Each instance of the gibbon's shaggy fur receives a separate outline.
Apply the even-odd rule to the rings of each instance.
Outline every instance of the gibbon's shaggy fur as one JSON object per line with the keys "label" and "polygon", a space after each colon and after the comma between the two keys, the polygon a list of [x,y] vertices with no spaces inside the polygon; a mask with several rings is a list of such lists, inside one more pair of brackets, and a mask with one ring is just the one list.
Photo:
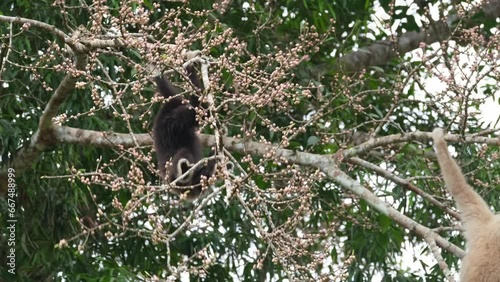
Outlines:
{"label": "gibbon's shaggy fur", "polygon": [[500,215],[495,215],[489,208],[486,202],[468,184],[457,163],[450,157],[442,128],[436,128],[433,132],[433,137],[436,153],[443,177],[448,190],[455,200],[457,207],[460,212],[464,230],[464,235],[466,242],[467,253],[462,262],[460,273],[460,282],[500,282]]}
{"label": "gibbon's shaggy fur", "polygon": [[[156,77],[157,88],[160,95],[167,99],[156,116],[153,128],[154,142],[157,155],[160,175],[163,181],[171,182],[180,177],[202,159],[202,146],[196,132],[199,126],[196,116],[196,108],[201,106],[197,95],[191,94],[187,104],[179,94],[180,92],[166,77]],[[215,166],[215,160],[210,160],[202,164],[198,165],[196,169],[185,176],[178,180],[171,191],[176,194],[186,194],[186,199],[193,200],[199,197],[202,193],[202,186],[200,183],[202,176],[208,178],[214,174]],[[185,69],[193,85],[203,92],[203,86],[195,72],[194,66],[190,66]]]}

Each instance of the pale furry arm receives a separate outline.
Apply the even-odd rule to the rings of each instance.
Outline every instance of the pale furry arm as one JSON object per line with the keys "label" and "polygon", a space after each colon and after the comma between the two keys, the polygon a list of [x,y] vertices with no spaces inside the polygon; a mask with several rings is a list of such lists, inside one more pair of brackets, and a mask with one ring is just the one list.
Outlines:
{"label": "pale furry arm", "polygon": [[462,221],[466,224],[483,223],[491,220],[494,216],[485,201],[474,191],[472,187],[468,185],[464,176],[455,160],[450,156],[444,136],[444,131],[440,128],[435,128],[432,134],[437,157],[446,186],[450,193],[456,201],[457,208],[462,212]]}

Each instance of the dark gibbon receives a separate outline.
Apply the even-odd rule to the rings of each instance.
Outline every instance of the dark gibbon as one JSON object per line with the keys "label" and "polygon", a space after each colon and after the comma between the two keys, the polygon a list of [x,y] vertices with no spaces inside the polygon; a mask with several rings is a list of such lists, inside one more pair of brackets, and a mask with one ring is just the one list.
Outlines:
{"label": "dark gibbon", "polygon": [[436,128],[433,132],[433,138],[437,157],[447,189],[455,200],[458,209],[461,213],[461,220],[463,225],[466,242],[467,253],[463,259],[460,272],[460,282],[500,282],[500,215],[495,215],[489,208],[486,202],[468,184],[458,165],[450,155],[447,146],[442,129]]}
{"label": "dark gibbon", "polygon": [[[196,131],[199,127],[199,123],[197,119],[196,108],[203,106],[207,106],[201,104],[198,96],[193,93],[189,95],[189,103],[179,94],[180,92],[166,77],[156,77],[156,83],[159,94],[164,97],[166,101],[156,116],[154,123],[153,130],[154,142],[157,155],[160,176],[163,181],[169,183],[177,179],[176,183],[172,187],[171,191],[176,194],[185,194],[187,200],[193,200],[199,197],[203,191],[201,183],[202,176],[208,178],[214,174],[215,166],[215,160],[209,160],[196,165],[202,158],[202,153],[203,149]],[[186,68],[188,76],[194,86],[198,88],[199,92],[204,90],[203,86],[195,72],[193,65]],[[190,170],[192,171],[183,177],[178,178]],[[197,168],[191,169],[195,164]]]}

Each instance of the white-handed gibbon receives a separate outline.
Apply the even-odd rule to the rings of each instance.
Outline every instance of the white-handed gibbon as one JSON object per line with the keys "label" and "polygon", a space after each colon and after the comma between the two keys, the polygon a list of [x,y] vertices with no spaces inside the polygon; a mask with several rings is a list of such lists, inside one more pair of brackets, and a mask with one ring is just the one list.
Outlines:
{"label": "white-handed gibbon", "polygon": [[437,158],[448,190],[455,200],[457,207],[461,213],[461,220],[463,225],[466,242],[467,253],[463,259],[460,272],[460,281],[465,282],[500,282],[500,215],[495,215],[489,208],[487,204],[472,187],[468,185],[464,176],[455,160],[450,156],[442,129],[436,128],[433,132],[433,137]]}
{"label": "white-handed gibbon", "polygon": [[[199,197],[203,191],[201,183],[202,176],[208,178],[214,174],[215,168],[215,160],[209,160],[204,163],[197,165],[195,169],[182,178],[178,178],[187,172],[202,159],[202,153],[203,149],[196,131],[199,127],[199,123],[196,116],[196,107],[205,106],[200,103],[198,96],[193,93],[189,96],[189,104],[179,95],[180,91],[165,77],[156,77],[156,83],[159,94],[166,98],[166,101],[156,116],[153,128],[154,142],[157,155],[159,170],[161,178],[168,183],[177,180],[176,184],[172,187],[171,191],[176,194],[185,194],[187,200],[193,200]],[[203,86],[195,72],[195,68],[189,65],[186,69],[188,76],[194,86],[203,91]]]}

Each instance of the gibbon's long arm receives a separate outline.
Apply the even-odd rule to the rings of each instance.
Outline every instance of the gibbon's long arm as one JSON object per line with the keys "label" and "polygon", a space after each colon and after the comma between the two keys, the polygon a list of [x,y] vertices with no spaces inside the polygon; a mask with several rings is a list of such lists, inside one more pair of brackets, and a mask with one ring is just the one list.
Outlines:
{"label": "gibbon's long arm", "polygon": [[168,98],[173,96],[179,93],[180,92],[169,80],[164,77],[160,76],[159,76],[155,78],[155,80],[158,91],[164,98]]}
{"label": "gibbon's long arm", "polygon": [[456,202],[457,207],[462,213],[462,220],[464,224],[482,224],[493,219],[494,215],[489,208],[485,201],[474,191],[472,187],[468,185],[456,161],[450,156],[444,136],[443,130],[437,127],[433,132],[433,138],[437,157],[446,186]]}
{"label": "gibbon's long arm", "polygon": [[200,91],[204,91],[204,86],[200,79],[196,73],[196,68],[192,65],[190,65],[186,67],[186,71],[190,79],[192,84],[197,87]]}
{"label": "gibbon's long arm", "polygon": [[[196,68],[192,65],[188,65],[190,66],[186,67],[186,71],[191,82],[198,89],[194,89],[198,92],[198,91],[203,92],[204,88],[203,84],[196,73]],[[190,95],[190,104],[194,107],[199,107],[200,105],[199,97],[195,95]],[[207,108],[207,105],[202,105],[203,108]]]}

